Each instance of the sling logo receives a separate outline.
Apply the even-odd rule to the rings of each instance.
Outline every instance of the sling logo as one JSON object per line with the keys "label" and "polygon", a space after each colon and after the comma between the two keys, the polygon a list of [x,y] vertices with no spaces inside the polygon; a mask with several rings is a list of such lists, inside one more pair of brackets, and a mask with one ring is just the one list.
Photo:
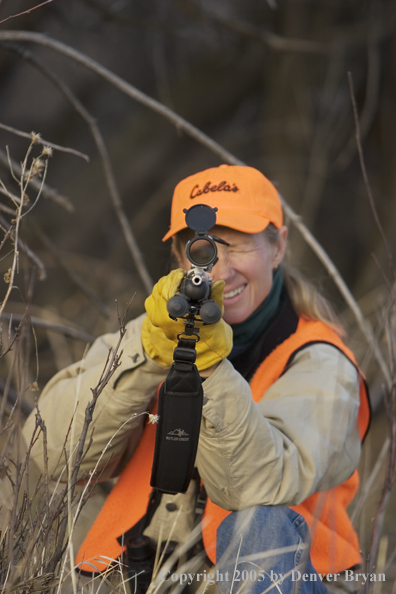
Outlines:
{"label": "sling logo", "polygon": [[166,437],[167,440],[176,441],[189,441],[189,436],[184,430],[179,428],[169,432],[168,433]]}
{"label": "sling logo", "polygon": [[201,190],[198,184],[194,186],[192,190],[190,195],[190,199],[193,199],[203,194],[206,194],[210,192],[221,192],[219,191],[228,192],[237,192],[240,190],[234,183],[231,187],[228,182],[224,181],[220,182],[218,185],[214,184],[212,186],[210,181],[208,181]]}

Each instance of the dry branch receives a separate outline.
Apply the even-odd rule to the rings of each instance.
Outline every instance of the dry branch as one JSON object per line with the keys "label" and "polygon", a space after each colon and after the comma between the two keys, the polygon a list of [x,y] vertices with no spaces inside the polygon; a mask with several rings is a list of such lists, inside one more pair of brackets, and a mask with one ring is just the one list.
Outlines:
{"label": "dry branch", "polygon": [[270,31],[243,21],[240,19],[234,19],[219,12],[221,11],[205,10],[204,14],[216,23],[218,23],[232,31],[260,41],[272,49],[277,51],[310,54],[324,54],[329,52],[332,48],[331,43],[327,43],[314,41],[290,38],[283,37]]}
{"label": "dry branch", "polygon": [[226,162],[243,165],[244,163],[239,160],[209,137],[176,113],[159,102],[148,96],[94,60],[88,57],[84,54],[68,46],[45,35],[33,32],[17,31],[0,31],[0,40],[7,41],[24,41],[36,43],[51,48],[72,59],[77,63],[82,65],[96,73],[128,96],[151,109],[168,120],[175,125],[178,130],[184,132],[205,146],[219,156]]}
{"label": "dry branch", "polygon": [[40,135],[34,132],[28,133],[21,131],[7,125],[0,123],[0,128],[5,130],[13,134],[32,140],[33,138],[35,143],[40,144],[44,146],[49,146],[57,150],[68,153],[73,154],[80,157],[89,162],[89,156],[80,152],[75,149],[64,147],[42,139]]}
{"label": "dry branch", "polygon": [[[365,101],[360,118],[360,136],[361,140],[365,138],[369,131],[373,121],[378,103],[379,93],[379,87],[381,71],[381,57],[377,41],[370,39],[367,50],[367,66],[368,70],[366,86]],[[335,165],[342,169],[346,168],[349,164],[357,150],[355,133],[351,137],[349,141],[335,160]]]}
{"label": "dry branch", "polygon": [[[394,24],[395,16],[391,11],[381,18],[373,11],[372,18],[367,21],[356,22],[351,30],[340,28],[335,33],[333,39],[323,42],[311,40],[288,38],[274,33],[261,27],[256,26],[238,19],[234,19],[218,12],[199,7],[206,17],[234,32],[260,41],[272,49],[279,52],[288,52],[310,54],[327,54],[338,50],[342,46],[346,47],[366,44],[368,36],[373,32],[370,39],[377,43],[392,33]],[[189,5],[198,9],[197,3],[190,0]]]}
{"label": "dry branch", "polygon": [[382,226],[379,217],[370,183],[368,177],[361,141],[360,126],[356,102],[354,93],[352,76],[350,72],[348,72],[348,77],[355,124],[355,136],[358,150],[360,165],[369,202],[374,218],[374,220],[381,236],[387,254],[389,266],[389,271],[395,281],[396,271],[394,264],[392,253]]}
{"label": "dry branch", "polygon": [[[46,184],[44,184],[42,190],[43,197],[50,199],[54,202],[58,204],[70,213],[74,212],[75,208],[70,199],[62,195],[56,190],[50,187]],[[5,152],[0,149],[0,162],[8,168],[9,164],[8,158]],[[21,171],[20,165],[15,161],[11,158],[11,164],[14,172],[20,175]],[[36,179],[32,179],[30,183],[34,190],[38,191],[40,187],[40,183]]]}
{"label": "dry branch", "polygon": [[[29,248],[29,246],[18,237],[18,245],[23,253],[24,252],[31,261],[37,268],[39,272],[39,276],[40,280],[46,279],[47,275],[46,270],[44,264],[40,258]],[[4,228],[7,233],[12,233],[13,227],[9,225],[5,218],[0,214],[0,225]]]}
{"label": "dry branch", "polygon": [[108,356],[100,378],[96,386],[91,389],[92,393],[92,399],[87,405],[85,412],[85,418],[79,439],[76,448],[74,459],[73,467],[69,468],[71,460],[67,462],[69,479],[68,490],[68,509],[65,509],[57,537],[57,542],[56,549],[45,569],[49,572],[54,572],[63,555],[66,546],[64,542],[69,519],[70,507],[70,503],[74,497],[76,485],[79,479],[80,468],[85,452],[86,443],[88,432],[93,416],[97,401],[102,392],[119,366],[122,355],[120,348],[123,338],[126,332],[125,328],[127,308],[122,319],[119,315],[120,333],[119,339],[115,347],[109,350]]}
{"label": "dry branch", "polygon": [[[13,250],[12,264],[7,273],[5,279],[8,285],[6,293],[4,298],[0,305],[0,317],[3,312],[10,295],[14,287],[14,278],[19,269],[19,233],[22,218],[32,210],[38,202],[45,179],[47,170],[49,152],[44,148],[39,158],[33,158],[29,168],[28,162],[34,146],[34,140],[31,141],[21,166],[21,172],[19,180],[11,170],[12,175],[19,186],[20,194],[19,202],[13,200],[11,194],[8,195],[15,206],[15,215],[11,226],[8,231],[12,228],[12,239],[14,247]],[[26,196],[26,189],[29,183],[34,176],[34,166],[41,163],[40,173],[42,176],[40,188],[32,205],[27,211],[23,212]],[[8,191],[4,184],[0,178],[0,183],[5,191]],[[41,158],[45,156],[45,161]]]}
{"label": "dry branch", "polygon": [[37,9],[49,3],[53,2],[53,0],[45,0],[44,2],[31,8],[16,14],[10,16],[0,21],[0,24],[4,23],[11,19],[16,18],[25,14],[28,14]]}

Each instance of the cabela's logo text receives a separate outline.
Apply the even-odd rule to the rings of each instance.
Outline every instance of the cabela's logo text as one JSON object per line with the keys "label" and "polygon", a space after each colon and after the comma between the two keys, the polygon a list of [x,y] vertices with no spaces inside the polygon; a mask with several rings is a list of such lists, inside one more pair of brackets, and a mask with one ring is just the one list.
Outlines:
{"label": "cabela's logo text", "polygon": [[220,182],[218,185],[214,184],[212,186],[210,181],[208,181],[201,190],[198,184],[194,186],[191,192],[190,196],[191,200],[203,194],[211,192],[218,192],[222,191],[227,192],[238,192],[239,188],[234,184],[231,186],[228,182],[224,181]]}

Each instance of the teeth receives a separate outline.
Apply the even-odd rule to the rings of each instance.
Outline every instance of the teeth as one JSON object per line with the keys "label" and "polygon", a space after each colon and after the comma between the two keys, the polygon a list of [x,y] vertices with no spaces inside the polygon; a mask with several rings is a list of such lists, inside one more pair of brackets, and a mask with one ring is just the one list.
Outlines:
{"label": "teeth", "polygon": [[224,298],[227,299],[231,298],[239,294],[244,290],[246,285],[244,285],[240,287],[239,288],[224,294]]}

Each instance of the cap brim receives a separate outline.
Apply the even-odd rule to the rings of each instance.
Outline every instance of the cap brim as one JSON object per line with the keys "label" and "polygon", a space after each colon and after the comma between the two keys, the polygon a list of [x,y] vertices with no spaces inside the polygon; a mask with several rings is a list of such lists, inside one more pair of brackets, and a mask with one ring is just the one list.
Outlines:
{"label": "cap brim", "polygon": [[[216,225],[224,226],[246,233],[258,233],[264,230],[268,225],[271,222],[269,218],[241,210],[237,209],[219,209],[217,216]],[[183,229],[187,228],[186,224],[182,225],[173,225],[162,239],[163,243]]]}

